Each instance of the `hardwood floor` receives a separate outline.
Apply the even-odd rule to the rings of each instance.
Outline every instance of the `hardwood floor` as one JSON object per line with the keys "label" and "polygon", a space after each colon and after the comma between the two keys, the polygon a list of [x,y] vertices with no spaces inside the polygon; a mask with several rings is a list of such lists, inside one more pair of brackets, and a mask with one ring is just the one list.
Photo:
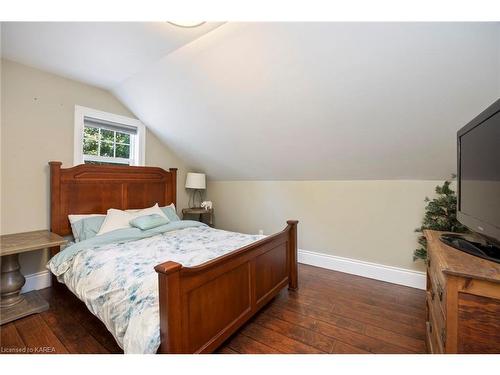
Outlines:
{"label": "hardwood floor", "polygon": [[[226,342],[217,352],[226,354],[275,353],[425,353],[425,296],[424,291],[300,264],[299,269],[299,290],[295,292],[284,291]],[[0,327],[0,344],[2,353],[15,352],[17,348],[27,352],[33,351],[49,353],[122,353],[111,334],[100,321],[88,311],[84,304],[64,287],[46,289],[39,291],[51,306],[48,311],[21,319]]]}

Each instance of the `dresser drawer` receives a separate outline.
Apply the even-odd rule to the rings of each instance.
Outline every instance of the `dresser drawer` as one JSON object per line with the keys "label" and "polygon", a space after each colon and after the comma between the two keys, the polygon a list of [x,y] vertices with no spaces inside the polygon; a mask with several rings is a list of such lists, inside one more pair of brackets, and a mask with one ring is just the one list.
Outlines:
{"label": "dresser drawer", "polygon": [[430,354],[443,354],[443,352],[440,348],[436,340],[436,338],[433,331],[432,324],[429,320],[426,323],[426,338],[427,352]]}
{"label": "dresser drawer", "polygon": [[427,271],[434,275],[434,276],[439,282],[442,286],[446,286],[446,278],[441,269],[439,263],[431,251],[428,255],[427,264]]}
{"label": "dresser drawer", "polygon": [[442,311],[438,300],[435,296],[433,300],[430,292],[427,292],[427,304],[429,311],[429,320],[433,322],[433,327],[441,343],[441,345],[444,349],[446,338],[445,333],[446,325],[445,316]]}
{"label": "dresser drawer", "polygon": [[428,296],[427,302],[428,316],[428,321],[426,322],[427,328],[427,342],[428,348],[431,353],[444,353],[444,349],[445,331],[444,321],[439,310],[436,312],[431,303]]}
{"label": "dresser drawer", "polygon": [[436,265],[432,265],[432,260],[430,257],[429,259],[427,271],[428,277],[428,284],[427,290],[431,295],[431,299],[438,304],[441,311],[444,316],[446,315],[446,277],[441,271],[437,269]]}

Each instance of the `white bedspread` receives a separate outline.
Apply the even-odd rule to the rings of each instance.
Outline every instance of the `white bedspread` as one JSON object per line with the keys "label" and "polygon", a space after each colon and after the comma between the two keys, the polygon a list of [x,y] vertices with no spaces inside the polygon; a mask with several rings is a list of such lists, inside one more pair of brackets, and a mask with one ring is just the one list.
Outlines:
{"label": "white bedspread", "polygon": [[213,229],[207,226],[200,226],[166,232],[155,236],[125,243],[113,243],[81,250],[72,255],[66,263],[63,273],[55,271],[60,265],[50,261],[48,266],[68,288],[86,304],[90,311],[104,323],[125,353],[156,353],[160,343],[159,322],[158,277],[153,267],[170,259],[185,266],[195,266],[230,252],[264,237],[257,235],[248,235]]}

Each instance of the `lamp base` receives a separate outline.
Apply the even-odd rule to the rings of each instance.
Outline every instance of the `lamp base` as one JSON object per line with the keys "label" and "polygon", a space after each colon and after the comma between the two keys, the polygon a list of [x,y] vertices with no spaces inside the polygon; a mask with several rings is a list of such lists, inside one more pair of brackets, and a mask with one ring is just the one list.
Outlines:
{"label": "lamp base", "polygon": [[[202,190],[198,189],[194,189],[190,197],[188,204],[189,208],[201,208],[201,202],[203,201]],[[196,202],[196,196],[198,192],[199,202]]]}

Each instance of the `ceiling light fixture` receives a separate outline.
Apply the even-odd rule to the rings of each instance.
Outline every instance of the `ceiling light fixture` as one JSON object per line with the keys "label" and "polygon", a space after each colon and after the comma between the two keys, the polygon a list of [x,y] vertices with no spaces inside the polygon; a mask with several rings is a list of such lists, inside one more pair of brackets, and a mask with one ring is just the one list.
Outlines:
{"label": "ceiling light fixture", "polygon": [[197,21],[182,21],[176,22],[166,21],[170,24],[178,27],[187,28],[194,28],[202,25],[206,23],[206,21],[201,22]]}

